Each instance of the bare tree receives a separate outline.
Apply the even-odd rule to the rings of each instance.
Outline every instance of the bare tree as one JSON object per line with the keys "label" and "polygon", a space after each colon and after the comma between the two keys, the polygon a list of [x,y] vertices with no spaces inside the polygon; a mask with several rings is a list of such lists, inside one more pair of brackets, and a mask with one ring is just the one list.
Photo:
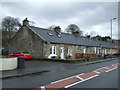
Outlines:
{"label": "bare tree", "polygon": [[29,21],[29,25],[32,26],[36,25],[35,24],[35,22],[33,21]]}
{"label": "bare tree", "polygon": [[3,17],[2,24],[2,30],[7,31],[17,31],[21,25],[19,22],[18,18],[15,18],[8,16],[4,18]]}
{"label": "bare tree", "polygon": [[21,27],[21,23],[20,25],[18,18],[15,18],[8,16],[2,19],[2,24],[1,22],[2,26],[2,45],[3,47],[7,47],[9,43],[9,42],[13,35],[15,35],[15,34],[19,29]]}
{"label": "bare tree", "polygon": [[92,37],[96,35],[96,32],[95,31],[91,31],[90,34],[91,38]]}

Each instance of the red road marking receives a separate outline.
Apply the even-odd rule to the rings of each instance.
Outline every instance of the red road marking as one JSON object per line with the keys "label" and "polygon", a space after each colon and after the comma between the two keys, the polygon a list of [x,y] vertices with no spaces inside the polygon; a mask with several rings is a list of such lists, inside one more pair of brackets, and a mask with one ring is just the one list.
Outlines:
{"label": "red road marking", "polygon": [[117,68],[118,66],[119,68],[120,64],[117,64]]}
{"label": "red road marking", "polygon": [[107,68],[111,69],[115,68],[115,66],[108,66]]}
{"label": "red road marking", "polygon": [[45,88],[62,88],[66,86],[76,82],[79,81],[80,81],[77,77],[73,77],[62,81],[57,82],[47,85],[45,85]]}
{"label": "red road marking", "polygon": [[110,69],[106,68],[102,68],[104,69],[96,70],[96,71],[100,73],[105,72]]}
{"label": "red road marking", "polygon": [[97,75],[99,73],[93,72],[91,72],[78,76],[84,79],[86,79],[93,76]]}
{"label": "red road marking", "polygon": [[[73,84],[80,81],[83,81],[81,80],[75,76],[67,79],[66,79],[55,82],[44,86],[43,90],[56,90],[56,89],[65,87],[65,86]],[[98,75],[97,71],[98,72],[100,73],[105,72],[112,69],[116,68],[120,66],[120,64],[114,64],[110,66],[108,66],[108,67],[96,70],[95,71],[97,72],[92,71],[94,72],[85,73],[87,74],[85,74],[77,76],[83,79],[83,80],[86,79],[93,77],[96,75]],[[36,90],[42,90],[41,86],[40,88],[33,89]]]}
{"label": "red road marking", "polygon": [[112,66],[118,67],[120,65],[116,64]]}

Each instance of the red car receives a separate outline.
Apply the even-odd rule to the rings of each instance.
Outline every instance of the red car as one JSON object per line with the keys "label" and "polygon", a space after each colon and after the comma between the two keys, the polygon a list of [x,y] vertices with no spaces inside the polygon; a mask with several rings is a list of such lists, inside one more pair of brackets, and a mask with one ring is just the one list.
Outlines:
{"label": "red car", "polygon": [[9,55],[12,56],[16,57],[23,56],[24,56],[26,60],[27,59],[31,59],[32,57],[32,56],[29,52],[23,51],[19,51],[17,52]]}

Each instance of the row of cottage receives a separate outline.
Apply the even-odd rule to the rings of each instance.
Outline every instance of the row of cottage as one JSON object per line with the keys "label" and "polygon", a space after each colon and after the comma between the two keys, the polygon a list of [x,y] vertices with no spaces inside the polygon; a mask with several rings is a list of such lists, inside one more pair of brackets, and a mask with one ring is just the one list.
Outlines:
{"label": "row of cottage", "polygon": [[18,51],[27,51],[33,54],[33,58],[40,59],[46,59],[50,58],[61,59],[67,59],[71,58],[72,59],[87,58],[92,57],[96,57],[99,55],[112,55],[115,53],[117,53],[117,48],[113,43],[109,42],[105,42],[97,40],[87,39],[89,38],[84,38],[80,36],[78,31],[75,31],[71,34],[66,33],[62,33],[60,28],[58,27],[53,30],[50,30],[37,27],[31,26],[30,27],[29,22],[26,17],[25,21],[24,19],[23,21],[23,25],[21,28],[12,39],[10,42],[10,53],[12,53]]}

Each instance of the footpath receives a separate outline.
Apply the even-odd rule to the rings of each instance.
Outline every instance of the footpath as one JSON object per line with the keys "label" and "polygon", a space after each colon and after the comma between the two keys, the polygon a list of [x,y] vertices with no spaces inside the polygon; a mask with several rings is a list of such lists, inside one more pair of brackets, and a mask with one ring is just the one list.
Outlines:
{"label": "footpath", "polygon": [[[40,61],[36,61],[32,60],[33,61],[25,61],[25,68],[21,69],[17,69],[8,71],[4,71],[0,72],[1,74],[2,72],[2,77],[0,77],[0,78],[4,79],[16,77],[26,76],[27,75],[38,74],[47,72],[58,69],[62,67],[65,67],[67,65],[73,65],[74,64],[75,66],[76,63],[70,63],[58,62],[51,60],[53,61],[43,61],[45,60]],[[93,61],[83,62],[84,63],[79,63],[80,66],[91,64],[103,62],[114,60],[117,60],[117,58],[108,58],[110,59],[105,59]]]}

